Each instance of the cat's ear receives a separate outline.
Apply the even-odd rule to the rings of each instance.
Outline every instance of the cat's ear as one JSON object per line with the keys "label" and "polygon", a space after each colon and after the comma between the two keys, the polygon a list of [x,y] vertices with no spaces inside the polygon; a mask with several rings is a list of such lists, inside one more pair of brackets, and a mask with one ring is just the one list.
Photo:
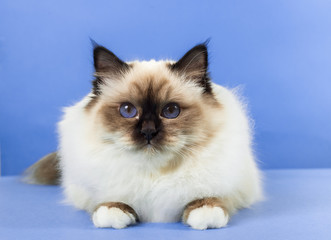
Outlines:
{"label": "cat's ear", "polygon": [[97,45],[94,48],[94,65],[96,73],[106,73],[114,75],[121,73],[129,69],[129,65],[120,59],[113,53],[104,47]]}
{"label": "cat's ear", "polygon": [[207,42],[202,44],[197,45],[190,50],[179,60],[175,63],[169,66],[172,70],[184,75],[188,80],[195,81],[198,85],[202,87],[206,93],[211,93],[211,85],[209,76],[208,71],[208,57]]}
{"label": "cat's ear", "polygon": [[104,47],[101,46],[92,40],[91,40],[94,47],[93,55],[94,59],[95,75],[96,77],[92,84],[93,84],[93,92],[95,95],[99,95],[101,93],[100,86],[101,85],[105,83],[105,79],[115,79],[125,72],[125,71],[129,70],[130,66],[126,63],[120,59],[113,53]]}

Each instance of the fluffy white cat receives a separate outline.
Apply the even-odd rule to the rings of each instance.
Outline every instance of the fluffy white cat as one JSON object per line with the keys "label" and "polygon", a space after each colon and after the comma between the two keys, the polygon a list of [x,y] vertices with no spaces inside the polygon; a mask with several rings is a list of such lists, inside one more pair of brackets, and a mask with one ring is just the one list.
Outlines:
{"label": "fluffy white cat", "polygon": [[250,124],[244,106],[233,91],[212,83],[209,77],[207,48],[205,44],[200,44],[191,49],[178,61],[147,61],[123,62],[105,47],[95,46],[94,53],[95,78],[92,91],[78,103],[65,109],[63,118],[58,125],[59,135],[59,147],[57,153],[50,154],[28,169],[26,180],[35,183],[53,183],[60,182],[64,190],[66,200],[77,208],[90,212],[95,227],[123,228],[138,222],[176,222],[181,220],[195,229],[220,228],[226,225],[231,215],[238,209],[249,206],[262,198],[260,175],[252,153]]}

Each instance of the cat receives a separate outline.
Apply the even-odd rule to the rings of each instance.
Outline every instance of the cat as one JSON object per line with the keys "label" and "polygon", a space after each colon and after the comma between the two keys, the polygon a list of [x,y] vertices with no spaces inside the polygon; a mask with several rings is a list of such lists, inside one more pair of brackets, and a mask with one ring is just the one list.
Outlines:
{"label": "cat", "polygon": [[226,226],[231,215],[241,208],[248,207],[262,198],[261,174],[257,166],[252,152],[251,125],[244,106],[235,92],[212,82],[208,70],[208,58],[207,43],[197,45],[190,50],[178,61],[156,60],[124,62],[113,53],[101,45],[94,45],[94,56],[95,78],[91,92],[78,103],[64,109],[64,116],[58,125],[59,139],[58,151],[48,155],[30,167],[25,174],[25,180],[30,183],[49,184],[61,184],[67,202],[90,213],[95,226],[101,228],[123,228],[139,222],[182,222],[195,229],[220,228]]}

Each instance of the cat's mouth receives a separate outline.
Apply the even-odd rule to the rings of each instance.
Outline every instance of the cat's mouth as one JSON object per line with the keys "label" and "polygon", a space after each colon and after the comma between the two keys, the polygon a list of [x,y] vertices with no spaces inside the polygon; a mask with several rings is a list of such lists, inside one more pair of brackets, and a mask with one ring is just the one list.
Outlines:
{"label": "cat's mouth", "polygon": [[138,148],[141,150],[148,152],[155,152],[161,150],[160,146],[154,142],[152,141],[146,141],[145,143],[139,144]]}
{"label": "cat's mouth", "polygon": [[154,145],[153,144],[149,142],[150,143],[145,144],[145,148],[154,148]]}
{"label": "cat's mouth", "polygon": [[156,145],[154,142],[153,144],[151,140],[147,141],[146,142],[144,145],[145,148],[155,148],[156,146]]}

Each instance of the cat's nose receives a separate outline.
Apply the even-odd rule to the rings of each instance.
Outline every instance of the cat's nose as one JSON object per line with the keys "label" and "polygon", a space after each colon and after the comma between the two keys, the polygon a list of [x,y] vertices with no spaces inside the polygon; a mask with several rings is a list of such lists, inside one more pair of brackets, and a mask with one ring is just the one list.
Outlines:
{"label": "cat's nose", "polygon": [[141,135],[142,133],[148,142],[149,144],[150,142],[150,141],[153,137],[157,135],[157,132],[154,121],[148,120],[149,121],[144,121],[142,124]]}

